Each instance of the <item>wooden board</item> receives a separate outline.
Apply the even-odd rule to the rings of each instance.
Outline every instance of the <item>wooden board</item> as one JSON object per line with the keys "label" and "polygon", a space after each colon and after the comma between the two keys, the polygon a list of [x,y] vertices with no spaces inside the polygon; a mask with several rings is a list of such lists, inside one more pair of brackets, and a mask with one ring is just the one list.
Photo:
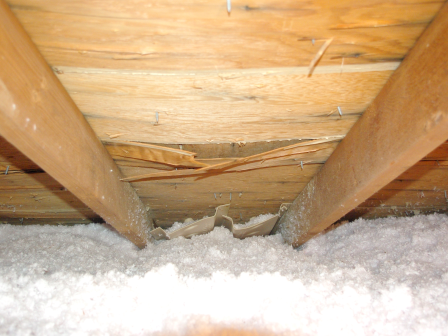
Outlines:
{"label": "wooden board", "polygon": [[[78,104],[101,139],[133,140],[165,145],[198,153],[198,158],[216,162],[215,158],[232,158],[248,156],[298,142],[300,138],[318,138],[333,134],[344,135],[356,121],[444,2],[440,1],[343,1],[232,1],[232,15],[227,17],[225,1],[192,0],[186,3],[178,0],[148,1],[26,0],[7,0],[9,4],[59,78]],[[165,225],[188,217],[201,218],[212,213],[214,207],[238,189],[245,190],[232,214],[234,221],[245,220],[262,212],[276,212],[281,201],[290,201],[296,196],[290,186],[296,186],[296,194],[319,168],[302,175],[298,162],[286,160],[271,168],[224,175],[223,179],[213,175],[204,179],[166,180],[138,183],[138,191],[147,205],[150,199],[157,202],[154,214],[158,224]],[[86,208],[82,203],[62,201],[73,197],[69,191],[58,190],[57,182],[45,176],[41,168],[12,150],[3,147],[3,158],[0,152],[0,193],[6,207],[0,211],[0,218],[16,221],[25,216],[21,209],[27,203],[29,216],[72,223],[77,215],[82,222],[90,220],[82,216]],[[174,169],[165,165],[117,157],[116,161],[125,174]],[[335,37],[310,78],[306,77],[308,64],[327,38]],[[416,175],[413,183],[397,182],[393,188],[430,188],[431,181]],[[12,213],[7,194],[17,187],[24,193],[16,197],[18,208]],[[45,199],[39,202],[30,197],[29,188],[40,193],[46,189],[58,192],[42,194]],[[446,145],[432,158],[439,161],[448,150]],[[327,116],[340,104],[344,113],[341,119],[336,112]],[[10,174],[6,180],[1,175],[9,164]],[[155,112],[159,113],[159,125],[155,126]],[[328,157],[323,157],[313,163],[323,163]],[[214,201],[214,189],[221,190]],[[437,174],[430,178],[443,179],[443,175]],[[174,205],[169,205],[169,197],[174,197]],[[40,222],[25,219],[24,223]],[[15,182],[8,179],[17,174]]]}
{"label": "wooden board", "polygon": [[448,139],[448,78],[446,74],[446,65],[448,61],[448,41],[445,36],[448,29],[448,5],[445,5],[432,23],[363,115],[332,154],[323,167],[297,198],[279,222],[279,227],[285,240],[295,246],[300,245],[332,224],[443,143]]}
{"label": "wooden board", "polygon": [[[182,221],[189,217],[199,219],[207,215],[212,215],[215,207],[228,202],[232,203],[230,215],[236,222],[245,221],[263,212],[268,213],[276,213],[281,203],[290,201],[294,198],[297,188],[301,189],[319,169],[333,151],[338,142],[326,142],[318,144],[298,147],[298,151],[309,150],[309,152],[298,155],[299,159],[292,157],[264,160],[232,168],[224,172],[220,171],[210,171],[204,174],[192,177],[166,178],[132,183],[141,199],[151,205],[157,225],[164,226],[169,225],[176,221]],[[126,177],[151,173],[160,171],[160,167],[154,165],[150,167],[137,166],[134,159],[131,165],[120,165],[121,170]],[[257,154],[264,153],[265,145],[259,142],[258,146],[240,147],[239,152]],[[194,145],[200,154],[202,147],[222,147],[222,145]],[[199,159],[203,162],[218,162],[229,158],[220,159]],[[285,142],[276,142],[279,147]],[[301,161],[305,162],[302,170]],[[122,159],[120,163],[126,162]],[[259,149],[254,153],[255,148]]]}
{"label": "wooden board", "polygon": [[0,1],[0,132],[4,138],[56,179],[93,210],[100,215],[119,232],[141,247],[145,246],[148,238],[147,229],[151,227],[146,211],[135,192],[130,185],[120,181],[121,174],[110,156],[63,87],[44,60],[5,2]]}
{"label": "wooden board", "polygon": [[[175,221],[182,221],[188,218],[199,219],[207,215],[213,215],[215,207],[222,204],[231,203],[231,208],[229,214],[235,222],[245,222],[251,217],[264,213],[277,213],[281,203],[291,202],[297,196],[297,190],[301,190],[311,178],[320,168],[322,164],[305,165],[303,170],[295,164],[288,166],[282,166],[244,172],[236,172],[218,175],[211,175],[201,179],[191,178],[185,178],[132,183],[143,202],[151,205],[156,224],[160,226],[170,225]],[[125,175],[134,174],[136,168],[122,168]]]}
{"label": "wooden board", "polygon": [[[0,222],[4,222],[18,224],[39,224],[50,223],[54,224],[67,223],[83,223],[100,222],[103,220],[80,201],[68,190],[10,144],[0,136]],[[6,175],[6,169],[9,169]]]}
{"label": "wooden board", "polygon": [[[138,72],[72,68],[60,67],[58,76],[99,137],[104,140],[114,139],[168,144],[239,142],[254,142],[264,140],[280,140],[337,136],[345,135],[385,83],[399,63],[388,63],[379,65],[347,66],[346,72],[340,73],[340,67],[322,67],[311,76],[307,77],[307,68],[286,69],[262,69],[255,71],[230,71],[160,72],[142,71]],[[336,111],[338,105],[342,108],[342,118]]]}
{"label": "wooden board", "polygon": [[[303,174],[297,164],[292,166],[275,168],[265,171],[270,179],[262,183],[259,178],[266,179],[265,172],[259,171],[255,177],[253,172],[244,172],[235,179],[229,174],[224,176],[224,181],[216,177],[197,181],[193,179],[170,181],[143,182],[135,184],[138,194],[142,196],[143,202],[153,204],[154,217],[157,224],[163,227],[169,226],[175,221],[182,221],[186,218],[191,217],[198,219],[212,214],[215,206],[228,202],[232,191],[232,202],[231,215],[236,222],[244,221],[263,212],[275,214],[281,201],[289,202],[295,198],[297,188],[302,188],[314,173]],[[71,202],[70,193],[45,173],[27,174],[13,174],[8,176],[0,173],[0,221],[19,224],[22,217],[24,224],[48,223],[52,224],[65,223],[88,223],[99,220],[92,211],[90,214],[82,203]],[[436,211],[446,211],[448,203],[444,200],[444,190],[448,188],[448,169],[438,167],[436,161],[422,161],[389,184],[386,188],[369,199],[370,203],[365,202],[343,218],[352,220],[360,217],[371,218],[429,213]],[[121,167],[125,174],[142,173],[141,169]],[[56,190],[56,195],[45,191],[45,189]],[[291,174],[286,181],[281,179],[286,174]],[[446,161],[440,161],[441,167],[446,167]],[[163,201],[167,199],[174,199],[173,203]],[[407,193],[399,191],[407,188]],[[297,176],[290,182],[297,172]],[[423,190],[424,197],[420,197]],[[218,197],[214,199],[215,192]]]}
{"label": "wooden board", "polygon": [[[261,213],[276,213],[281,202],[290,202],[296,196],[297,188],[301,189],[318,170],[318,165],[310,172],[310,166],[305,165],[306,173],[302,171],[297,161],[285,160],[282,166],[265,170],[226,174],[223,181],[217,177],[209,177],[201,180],[189,179],[164,180],[138,183],[134,184],[144,203],[154,203],[153,213],[156,223],[163,227],[190,217],[197,219],[213,214],[215,206],[228,202],[232,191],[232,202],[231,215],[236,222],[246,221],[250,218]],[[81,203],[71,202],[73,196],[47,174],[41,171],[26,174],[21,170],[11,169],[9,175],[3,175],[7,165],[13,166],[11,161],[0,155],[0,195],[3,195],[0,202],[0,221],[18,224],[30,224],[87,223],[100,221],[92,212],[88,214],[85,206]],[[385,189],[398,191],[404,189],[411,191],[407,196],[414,197],[412,202],[402,197],[385,198],[390,192],[374,195],[375,202],[369,207],[365,203],[343,218],[353,220],[361,215],[366,218],[373,218],[393,215],[395,216],[446,210],[446,204],[433,202],[431,196],[442,197],[448,180],[446,166],[448,158],[448,143],[444,143],[422,161],[389,184]],[[185,145],[184,149],[198,152],[199,156],[210,158],[215,152],[224,158],[249,156],[284,146],[291,145],[293,141],[280,141],[278,142],[267,142],[249,143],[241,147],[236,144],[219,144]],[[143,161],[120,158],[117,162],[125,176],[175,168]],[[34,168],[38,167],[12,147],[0,142],[0,152],[14,158],[17,166]],[[328,157],[314,157],[316,163],[324,163]],[[424,191],[425,204],[420,203],[419,191]],[[433,190],[435,186],[439,193],[425,193]],[[50,194],[44,190],[58,191]],[[12,190],[15,196],[10,200]],[[173,199],[173,203],[165,201]],[[430,161],[434,158],[439,161]]]}
{"label": "wooden board", "polygon": [[424,161],[443,160],[448,160],[448,141],[447,141],[430,153],[424,158],[423,159]]}
{"label": "wooden board", "polygon": [[95,218],[95,217],[80,217],[73,216],[73,218],[71,213],[67,215],[63,213],[53,214],[49,214],[45,217],[38,213],[33,214],[29,214],[30,217],[16,217],[0,216],[0,224],[19,225],[78,225],[95,223],[104,225],[108,227],[103,221],[100,217]]}
{"label": "wooden board", "polygon": [[375,218],[391,216],[405,216],[436,212],[440,212],[444,213],[448,212],[448,142],[445,142],[421,161],[406,171],[394,180],[346,215],[343,219],[352,220],[362,217],[365,218]]}
{"label": "wooden board", "polygon": [[120,69],[204,69],[261,68],[293,66],[307,66],[326,39],[334,37],[332,44],[320,61],[320,65],[340,65],[343,57],[345,64],[369,63],[401,60],[444,2],[427,0],[421,1],[339,1],[321,0],[311,1],[249,0],[232,0],[232,15],[227,15],[226,2],[220,0],[170,1],[160,0],[149,3],[143,0],[134,1],[42,0],[7,0],[11,7],[44,56],[51,65]]}
{"label": "wooden board", "polygon": [[293,140],[266,141],[254,142],[243,142],[237,143],[237,142],[214,144],[216,143],[198,144],[165,144],[162,146],[181,149],[192,152],[197,153],[196,158],[200,160],[204,159],[227,158],[237,158],[250,156],[273,150],[279,148],[289,146],[297,143],[307,141],[295,139]]}
{"label": "wooden board", "polygon": [[8,170],[12,172],[17,171],[41,171],[41,168],[24,155],[13,146],[9,143],[0,135],[0,171],[4,172],[9,166]]}
{"label": "wooden board", "polygon": [[[232,192],[232,208],[230,214],[236,222],[244,221],[263,212],[268,213],[276,213],[281,202],[291,201],[295,196],[297,188],[303,187],[326,160],[338,143],[321,144],[325,150],[309,153],[304,159],[315,164],[305,164],[302,171],[299,161],[292,159],[260,163],[260,168],[240,173],[228,173],[221,176],[208,175],[198,180],[193,178],[144,182],[133,184],[145,204],[155,203],[153,214],[157,224],[163,226],[171,225],[175,221],[181,221],[189,217],[199,219],[213,212],[215,206],[230,201],[230,192]],[[59,198],[68,199],[73,196],[61,185],[41,170],[31,174],[21,170],[12,170],[5,176],[0,169],[0,193],[3,197],[0,202],[0,219],[20,224],[19,219],[24,218],[24,224],[40,223],[25,217],[41,218],[41,223],[47,223],[52,218],[59,218],[52,223],[73,223],[74,210],[84,211],[85,205],[72,202],[65,202]],[[195,149],[202,161],[211,163],[235,157],[246,157],[293,144],[298,141],[275,141],[265,142],[249,143],[241,147],[237,144],[219,144],[185,145],[188,150]],[[164,169],[174,170],[172,167],[139,160],[126,159],[121,157],[117,162],[124,176],[160,171]],[[20,159],[15,161],[17,166],[31,166],[32,162],[25,157],[21,159],[18,152],[7,143],[0,143],[0,153],[7,153],[9,157]],[[9,166],[11,161],[0,155],[0,161]],[[222,159],[212,159],[215,152],[221,155]],[[15,196],[10,200],[11,191],[16,192]],[[87,219],[78,222],[89,222],[93,221]]]}
{"label": "wooden board", "polygon": [[62,218],[66,217],[80,219],[97,219],[98,217],[94,212],[87,207],[78,199],[71,194],[63,190],[32,189],[24,190],[0,190],[0,217],[7,218],[44,218],[50,215],[55,218]]}
{"label": "wooden board", "polygon": [[264,169],[270,167],[297,164],[303,169],[303,165],[325,161],[334,150],[338,143],[338,141],[321,140],[313,140],[304,142],[262,153],[241,158],[232,158],[226,159],[220,158],[197,161],[208,165],[199,169],[179,169],[167,171],[166,169],[161,172],[152,172],[124,177],[122,181],[134,182],[137,181],[161,179],[168,179],[194,176],[197,178],[210,175],[218,175],[223,173],[255,170]]}

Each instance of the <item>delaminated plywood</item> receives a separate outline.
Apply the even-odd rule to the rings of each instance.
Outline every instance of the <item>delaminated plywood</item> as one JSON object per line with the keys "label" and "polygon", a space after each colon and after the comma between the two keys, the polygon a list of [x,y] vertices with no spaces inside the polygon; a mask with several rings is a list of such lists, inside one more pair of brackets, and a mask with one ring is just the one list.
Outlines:
{"label": "delaminated plywood", "polygon": [[[7,0],[12,9],[102,140],[129,140],[166,145],[198,153],[198,159],[208,163],[256,154],[298,142],[302,138],[319,138],[334,135],[345,136],[445,1],[330,1],[232,1],[232,14],[227,16],[225,1],[194,0],[187,3],[179,0],[133,1],[73,0]],[[155,203],[154,216],[161,226],[187,217],[201,218],[212,213],[215,206],[228,201],[232,192],[231,214],[236,222],[264,212],[276,212],[280,203],[291,201],[327,158],[323,157],[302,169],[294,159],[278,162],[272,167],[199,179],[193,178],[139,182],[135,185],[145,204]],[[83,221],[94,215],[47,176],[40,168],[17,152],[2,147],[0,142],[0,198],[0,218],[27,216],[69,223],[77,216]],[[173,170],[168,165],[116,157],[116,161],[125,174]],[[430,188],[432,179],[443,180],[443,171],[434,175],[416,176],[412,183],[396,181],[392,188]],[[316,68],[312,77],[306,77],[308,65],[325,40],[334,37],[333,41]],[[6,179],[1,175],[9,164],[10,174]],[[441,160],[446,150],[442,149],[434,160]],[[336,106],[342,106],[342,118],[335,112]],[[10,205],[18,205],[14,213]],[[17,193],[10,199],[10,192]],[[159,121],[155,126],[157,112]]]}
{"label": "delaminated plywood", "polygon": [[[190,217],[197,219],[213,214],[214,207],[231,201],[231,215],[235,222],[246,221],[251,217],[264,213],[275,213],[282,202],[291,202],[325,161],[325,157],[315,157],[315,164],[305,164],[303,172],[300,163],[291,159],[285,160],[275,167],[237,173],[235,172],[201,178],[183,178],[132,183],[144,204],[151,204],[156,223],[163,227]],[[19,224],[50,223],[87,223],[101,219],[75,198],[58,183],[42,171],[32,171],[28,174],[12,169],[8,175],[4,175],[4,166],[14,163],[0,155],[0,217],[2,221]],[[448,210],[444,190],[448,190],[447,150],[448,144],[445,143],[415,166],[407,171],[381,191],[349,214],[346,218],[353,219],[362,216],[368,218],[396,215],[412,215],[418,213]],[[184,145],[184,149],[198,152],[198,156],[211,161],[214,153],[218,153],[224,158],[248,156],[292,144],[292,141],[251,143],[241,147],[236,144],[220,144]],[[159,164],[143,161],[122,158],[116,161],[125,176],[175,169]],[[15,163],[22,167],[35,167],[33,163],[25,158],[20,159],[20,153],[2,144],[2,154],[16,158]]]}
{"label": "delaminated plywood", "polygon": [[[251,217],[263,213],[276,213],[281,203],[291,202],[297,194],[320,168],[321,164],[304,165],[303,171],[298,163],[287,166],[282,166],[243,172],[235,172],[216,175],[211,174],[199,179],[193,177],[132,183],[143,202],[150,204],[157,225],[164,226],[169,225],[175,221],[182,221],[189,217],[199,219],[206,215],[211,215],[217,205],[231,203],[231,208],[229,214],[235,222],[246,221]],[[136,173],[131,169],[122,169],[125,175]]]}
{"label": "delaminated plywood", "polygon": [[[141,180],[131,183],[143,201],[151,205],[157,225],[165,226],[177,221],[182,221],[189,217],[199,219],[206,215],[210,215],[216,206],[231,202],[230,214],[236,222],[245,221],[261,212],[268,213],[276,213],[281,203],[290,202],[296,194],[297,190],[301,190],[327,159],[336,147],[339,141],[331,141],[317,144],[304,143],[292,152],[283,150],[279,152],[272,153],[280,156],[268,160],[266,154],[253,161],[242,162],[238,165],[230,166],[224,170],[210,170],[194,176],[184,177],[167,176],[149,180]],[[160,165],[144,166],[139,166],[135,159],[127,163],[122,157],[118,163],[125,177],[161,172]],[[247,153],[260,154],[265,153],[267,142],[261,142],[254,153],[256,145],[239,147],[240,153],[246,153],[243,157],[248,157]],[[233,158],[217,158],[213,159],[197,159],[211,164],[229,160]],[[201,147],[224,147],[215,143],[214,145],[195,145],[196,150],[201,153]],[[162,171],[177,173],[172,166]],[[279,148],[285,142],[275,142]],[[197,170],[189,169],[184,169],[188,172]]]}
{"label": "delaminated plywood", "polygon": [[[260,162],[250,170],[242,172],[229,172],[222,174],[212,173],[197,177],[137,182],[132,184],[144,204],[150,205],[157,225],[165,226],[189,217],[199,219],[212,213],[217,205],[232,202],[230,214],[236,222],[244,221],[263,212],[268,213],[277,212],[281,203],[291,201],[321,166],[335,148],[337,141],[322,145],[322,151],[303,154],[302,159],[308,162],[301,168],[300,162],[291,158],[279,160]],[[23,223],[28,224],[39,222],[27,218],[41,218],[40,223],[73,223],[75,218],[79,218],[79,222],[98,220],[93,213],[57,182],[41,170],[28,174],[21,170],[12,170],[6,175],[0,171],[0,219],[19,223],[23,217]],[[186,145],[186,149],[195,149],[201,161],[210,163],[235,157],[244,157],[265,152],[273,149],[290,145],[296,141],[269,142],[251,143],[240,147],[236,144],[220,144]],[[175,169],[165,165],[139,160],[128,159],[121,157],[117,163],[125,176]],[[4,141],[1,146],[3,152],[14,158],[20,158],[19,153]],[[33,165],[24,156],[17,165]],[[7,164],[12,162],[0,156],[0,162]],[[213,153],[220,153],[221,159],[213,158]]]}

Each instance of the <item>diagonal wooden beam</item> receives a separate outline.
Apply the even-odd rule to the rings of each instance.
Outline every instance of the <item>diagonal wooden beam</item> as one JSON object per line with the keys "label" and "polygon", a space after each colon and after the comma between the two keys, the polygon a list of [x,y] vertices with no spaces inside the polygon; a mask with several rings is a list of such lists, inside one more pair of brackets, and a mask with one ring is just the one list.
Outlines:
{"label": "diagonal wooden beam", "polygon": [[294,246],[298,246],[322,231],[365,200],[448,139],[448,5],[444,5],[440,12],[381,91],[374,101],[336,149],[322,168],[304,189],[281,219],[278,226],[285,240]]}
{"label": "diagonal wooden beam", "polygon": [[38,50],[4,1],[0,0],[0,134],[63,185],[107,222],[139,247],[145,246],[148,238],[148,230],[153,228],[144,206],[130,184],[121,182],[122,175],[114,162],[60,82],[53,73]]}

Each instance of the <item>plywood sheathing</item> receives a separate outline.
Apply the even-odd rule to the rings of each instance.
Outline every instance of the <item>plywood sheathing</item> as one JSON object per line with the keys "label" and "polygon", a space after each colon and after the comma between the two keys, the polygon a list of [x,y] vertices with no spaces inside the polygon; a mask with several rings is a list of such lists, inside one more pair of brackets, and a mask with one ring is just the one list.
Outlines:
{"label": "plywood sheathing", "polygon": [[[228,201],[232,191],[232,208],[230,214],[235,222],[244,221],[262,212],[275,213],[282,202],[291,202],[297,194],[327,159],[323,158],[321,162],[316,161],[313,165],[305,165],[302,172],[299,162],[292,160],[287,161],[284,166],[239,173],[228,173],[220,177],[212,176],[199,180],[193,178],[132,183],[143,202],[153,206],[154,216],[158,225],[165,227],[189,217],[197,219],[213,214],[214,207]],[[69,223],[99,221],[100,219],[62,186],[18,152],[10,148],[6,154],[5,143],[0,141],[2,152],[0,156],[0,220],[20,224],[23,217],[23,224],[42,223]],[[409,215],[437,210],[444,212],[448,205],[444,192],[448,187],[448,145],[446,142],[429,156],[403,174],[348,215],[346,219],[354,219],[361,215],[366,218],[383,217],[393,215]],[[184,146],[189,150],[195,151],[204,147],[202,152],[205,157],[213,157],[213,153],[220,153],[222,157],[237,157],[256,154],[256,142],[243,147],[232,145],[198,145]],[[125,176],[147,172],[174,168],[138,160],[122,159],[117,161]],[[276,145],[281,147],[292,143],[284,141],[258,144],[260,151],[273,149]],[[8,164],[10,167],[8,175],[3,175]],[[17,171],[17,165],[24,168]]]}
{"label": "plywood sheathing", "polygon": [[[304,165],[304,171],[300,167],[300,162],[293,159],[287,160],[278,167],[269,168],[267,172],[250,171],[243,173],[226,174],[220,178],[212,175],[197,181],[193,178],[164,181],[135,183],[136,191],[146,204],[155,202],[154,215],[158,224],[167,225],[176,220],[182,220],[188,217],[200,218],[207,214],[223,201],[228,202],[232,191],[233,193],[232,209],[231,214],[236,222],[241,220],[240,216],[245,220],[260,213],[260,206],[266,207],[266,212],[276,212],[283,199],[293,199],[296,190],[302,186],[301,181],[307,181],[326,159],[336,143],[328,149],[311,154],[314,165]],[[4,140],[0,144],[0,218],[8,221],[12,218],[17,218],[16,222],[22,218],[25,224],[40,222],[29,218],[41,218],[41,223],[53,222],[51,218],[60,218],[55,222],[97,221],[95,214],[91,211],[63,187]],[[205,147],[201,156],[206,158],[220,152],[222,157],[247,156],[289,145],[292,141],[252,143],[242,147],[236,145],[194,145],[185,147],[193,149]],[[151,171],[174,168],[147,162],[121,158],[118,162],[125,176]],[[9,165],[9,172],[5,176],[4,171]]]}
{"label": "plywood sheathing", "polygon": [[153,227],[146,210],[132,187],[127,183],[120,182],[121,174],[117,166],[88,123],[46,62],[6,3],[0,0],[0,134],[10,143],[35,162],[103,218],[119,232],[139,247],[145,247],[149,236],[148,229]]}
{"label": "plywood sheathing", "polygon": [[232,1],[232,16],[227,15],[226,2],[221,0],[169,1],[161,0],[148,2],[144,0],[124,1],[112,1],[8,0],[9,4],[50,65],[89,68],[128,69],[187,70],[264,68],[307,66],[326,39],[334,37],[332,44],[320,61],[319,65],[340,65],[343,57],[346,64],[376,63],[401,60],[440,8],[444,1],[404,1],[396,2],[371,0],[365,1],[333,1],[329,0],[305,1],[252,0],[246,1]]}
{"label": "plywood sheathing", "polygon": [[[205,215],[209,215],[217,205],[230,202],[232,206],[229,215],[237,222],[248,219],[262,212],[267,213],[276,213],[281,203],[292,201],[296,193],[305,185],[318,170],[335,148],[339,141],[333,141],[314,145],[298,147],[298,151],[311,150],[305,153],[283,158],[270,160],[262,160],[225,171],[210,171],[204,174],[189,177],[171,178],[137,182],[132,183],[141,199],[151,205],[157,225],[164,226],[187,217],[200,218]],[[137,162],[133,161],[126,165],[120,165],[124,176],[132,176],[158,172],[160,166],[154,164],[150,167],[139,167]],[[263,153],[266,142],[258,144],[258,152]],[[212,159],[197,159],[203,162],[217,161]],[[165,171],[174,171],[174,167],[165,167]],[[248,152],[253,152],[253,146],[248,148]],[[245,153],[245,147],[241,147],[240,151]],[[118,164],[126,162],[122,158]],[[217,148],[224,145],[212,145]],[[301,163],[305,162],[302,169]]]}
{"label": "plywood sheathing", "polygon": [[[266,69],[255,71],[209,72],[156,72],[144,71],[138,72],[65,68],[57,75],[100,138],[105,141],[118,134],[114,140],[126,140],[164,144],[242,142],[326,137],[346,134],[391,75],[398,62],[378,65],[347,66],[347,72],[340,73],[340,67],[320,67],[312,77],[308,77],[306,67],[294,69]],[[343,111],[343,118],[337,113],[331,114],[339,105]]]}
{"label": "plywood sheathing", "polygon": [[[226,16],[225,1],[157,1],[150,4],[146,1],[101,1],[13,0],[8,2],[12,9],[102,140],[129,140],[166,145],[198,153],[198,159],[243,157],[291,144],[302,138],[315,138],[335,134],[344,135],[370,102],[444,2],[412,1],[397,3],[370,1],[315,1],[303,3],[295,1],[232,1],[232,17]],[[293,161],[291,165],[224,175],[200,180],[158,181],[141,183],[142,194],[157,200],[155,217],[162,225],[189,217],[210,215],[219,200],[229,196],[230,190],[243,189],[241,208],[232,207],[234,220],[259,214],[260,206],[267,212],[276,212],[281,201],[292,200],[302,188],[303,181],[317,172],[321,163],[305,166],[303,171]],[[148,162],[116,159],[125,174],[137,173],[141,167],[161,171],[169,168]],[[308,65],[323,43],[333,36],[334,40],[320,61],[309,81],[304,81]],[[56,200],[55,215],[62,217],[67,205]],[[344,113],[342,119],[337,113],[329,114],[341,105]],[[53,205],[40,203],[41,215]],[[164,195],[163,188],[172,188],[176,193]],[[289,141],[264,142],[273,139],[293,139]],[[157,112],[160,125],[155,125]],[[197,191],[200,201],[194,202]],[[169,202],[172,196],[175,200],[172,206]]]}
{"label": "plywood sheathing", "polygon": [[357,208],[346,215],[343,219],[353,220],[362,216],[364,218],[374,218],[392,216],[405,216],[416,215],[426,213],[440,212],[444,213],[448,211],[448,142],[446,142],[418,163],[409,169],[357,207]]}
{"label": "plywood sheathing", "polygon": [[448,61],[448,44],[446,38],[448,27],[448,5],[445,5],[421,37],[360,119],[349,132],[321,169],[299,195],[279,221],[279,229],[285,241],[297,247],[324,230],[427,155],[445,142],[448,137],[448,100],[446,96],[448,85],[446,65]]}
{"label": "plywood sheathing", "polygon": [[[63,186],[46,173],[38,166],[0,136],[0,221],[4,222],[20,224],[45,223],[81,223],[100,222],[102,219],[86,206]],[[9,173],[5,174],[7,168]]]}
{"label": "plywood sheathing", "polygon": [[[376,94],[444,2],[413,2],[395,3],[371,1],[314,1],[310,2],[284,1],[233,2],[232,16],[228,18],[223,1],[194,1],[187,4],[181,1],[133,2],[73,1],[11,0],[11,7],[101,139],[107,140],[118,135],[118,139],[165,144],[253,141],[311,138],[346,134]],[[309,63],[327,38],[335,38],[311,76],[307,78]],[[344,113],[343,118],[331,113],[339,105]]]}

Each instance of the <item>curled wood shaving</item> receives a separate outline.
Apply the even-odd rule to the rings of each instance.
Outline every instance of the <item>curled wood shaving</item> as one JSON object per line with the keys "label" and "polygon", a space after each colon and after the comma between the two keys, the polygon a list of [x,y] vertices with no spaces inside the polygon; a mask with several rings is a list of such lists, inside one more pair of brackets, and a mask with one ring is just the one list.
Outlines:
{"label": "curled wood shaving", "polygon": [[[145,174],[123,178],[122,181],[130,182],[134,181],[155,179],[156,178],[171,178],[188,177],[210,173],[222,173],[231,169],[231,171],[239,171],[255,169],[251,164],[257,161],[269,160],[272,159],[285,158],[301,154],[316,152],[327,148],[329,147],[324,147],[316,149],[299,151],[294,150],[297,148],[320,144],[326,143],[334,141],[334,139],[330,140],[315,140],[299,143],[265,152],[247,157],[234,159],[213,165],[198,169],[186,169]],[[240,167],[235,170],[234,167],[245,165],[244,169]]]}
{"label": "curled wood shaving", "polygon": [[115,134],[107,133],[105,134],[108,135],[109,138],[112,139],[119,137],[123,135],[125,135],[128,133],[119,133]]}
{"label": "curled wood shaving", "polygon": [[176,167],[198,168],[203,167],[207,167],[208,165],[195,160],[196,153],[167,147],[146,144],[134,142],[130,142],[108,141],[105,145],[110,154],[114,157],[118,157],[148,161],[170,165]]}

